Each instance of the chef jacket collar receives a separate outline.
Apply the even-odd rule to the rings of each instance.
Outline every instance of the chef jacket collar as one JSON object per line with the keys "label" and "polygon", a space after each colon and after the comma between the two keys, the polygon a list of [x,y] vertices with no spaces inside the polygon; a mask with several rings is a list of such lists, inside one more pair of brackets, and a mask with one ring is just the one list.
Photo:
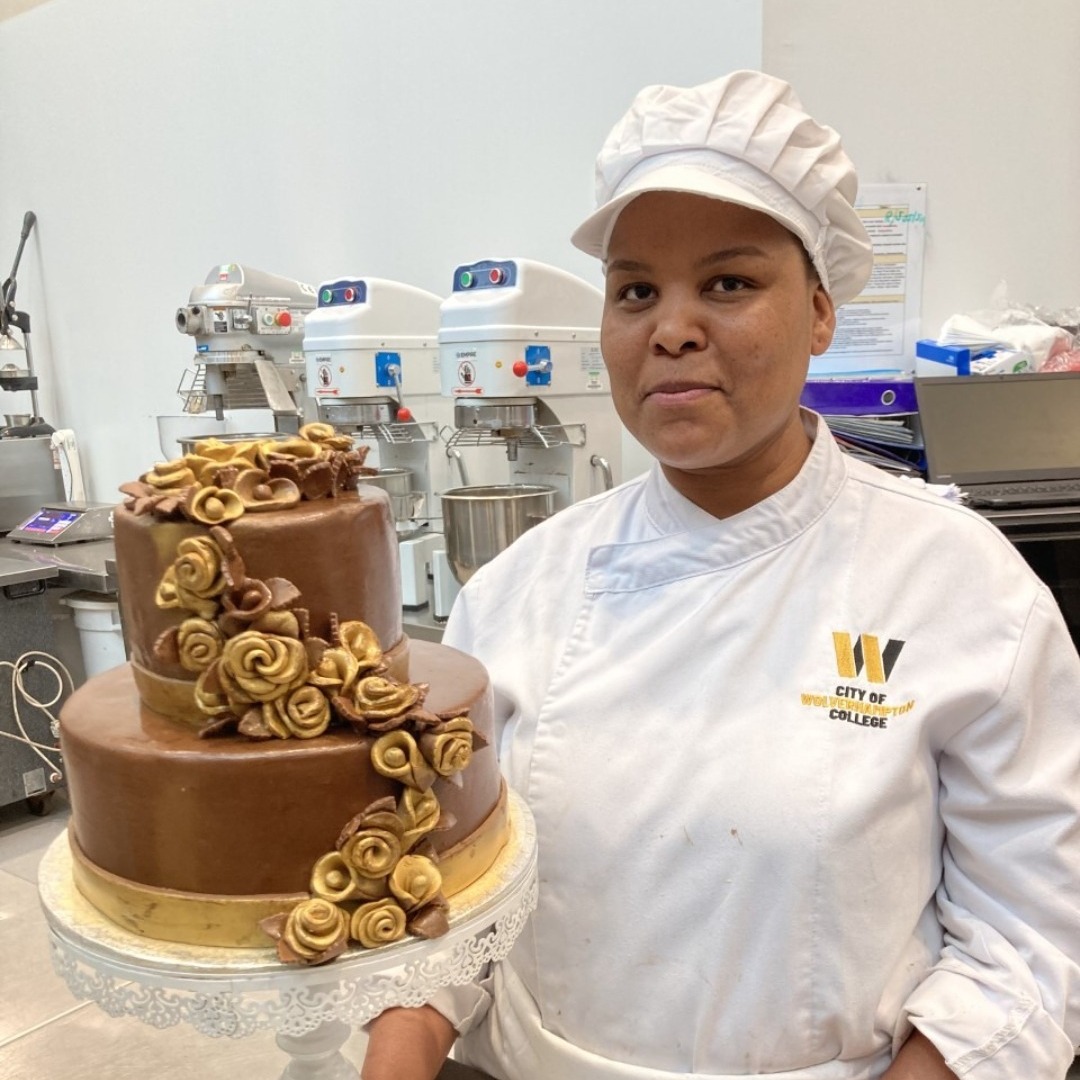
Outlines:
{"label": "chef jacket collar", "polygon": [[846,460],[820,417],[804,410],[803,418],[814,438],[810,453],[795,479],[775,494],[736,515],[722,519],[713,517],[679,494],[666,479],[658,466],[654,466],[645,483],[644,508],[647,524],[634,540],[597,546],[589,553],[586,572],[586,592],[591,594],[637,592],[693,577],[702,577],[727,570],[793,541],[820,519],[839,494],[847,474]]}

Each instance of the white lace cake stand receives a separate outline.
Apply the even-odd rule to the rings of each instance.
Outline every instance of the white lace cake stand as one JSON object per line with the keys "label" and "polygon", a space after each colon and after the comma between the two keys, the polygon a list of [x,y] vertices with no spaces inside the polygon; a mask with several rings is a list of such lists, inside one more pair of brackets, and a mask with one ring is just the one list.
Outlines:
{"label": "white lace cake stand", "polygon": [[390,1006],[420,1007],[441,988],[473,981],[486,963],[505,958],[537,902],[536,837],[532,816],[521,797],[509,792],[512,838],[484,878],[450,900],[450,933],[435,940],[410,939],[374,950],[356,950],[322,966],[308,967],[279,963],[273,949],[234,949],[185,945],[151,940],[132,933],[105,919],[74,887],[67,835],[60,835],[47,850],[39,872],[39,894],[49,926],[53,966],[79,1000],[92,1000],[111,1017],[129,1016],[161,1029],[185,1022],[207,1037],[243,1037],[269,1028],[290,1060],[281,1080],[357,1080],[359,1073],[340,1052],[354,1025],[362,1025]]}

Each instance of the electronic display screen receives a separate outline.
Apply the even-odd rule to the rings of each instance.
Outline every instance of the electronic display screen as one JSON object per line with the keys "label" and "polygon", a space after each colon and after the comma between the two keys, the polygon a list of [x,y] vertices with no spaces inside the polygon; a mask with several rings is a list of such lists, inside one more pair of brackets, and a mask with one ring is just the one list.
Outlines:
{"label": "electronic display screen", "polygon": [[21,525],[19,530],[43,536],[54,536],[61,533],[77,520],[80,515],[75,511],[43,509]]}
{"label": "electronic display screen", "polygon": [[919,411],[931,479],[938,482],[966,483],[1068,479],[1080,476],[1080,372],[940,377],[916,380]]}

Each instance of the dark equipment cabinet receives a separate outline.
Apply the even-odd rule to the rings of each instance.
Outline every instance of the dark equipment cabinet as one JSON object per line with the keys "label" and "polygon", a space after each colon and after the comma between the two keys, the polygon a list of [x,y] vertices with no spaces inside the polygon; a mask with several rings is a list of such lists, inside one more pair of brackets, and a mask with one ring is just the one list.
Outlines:
{"label": "dark equipment cabinet", "polygon": [[1080,507],[1048,507],[1036,509],[980,510],[982,515],[999,527],[1052,592],[1060,607],[1075,645],[1080,651]]}

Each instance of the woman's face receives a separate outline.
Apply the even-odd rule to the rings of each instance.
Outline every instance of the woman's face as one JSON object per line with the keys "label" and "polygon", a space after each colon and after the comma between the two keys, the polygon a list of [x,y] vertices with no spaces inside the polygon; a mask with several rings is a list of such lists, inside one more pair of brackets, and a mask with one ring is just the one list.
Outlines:
{"label": "woman's face", "polygon": [[810,356],[824,352],[832,338],[836,318],[832,302],[811,269],[799,239],[766,214],[702,196],[672,192],[650,192],[633,199],[618,217],[608,250],[602,344],[616,408],[625,426],[662,464],[671,482],[704,506],[684,485],[700,490],[720,479],[743,495],[738,501],[750,505],[784,486],[798,470],[810,447],[797,410]]}

